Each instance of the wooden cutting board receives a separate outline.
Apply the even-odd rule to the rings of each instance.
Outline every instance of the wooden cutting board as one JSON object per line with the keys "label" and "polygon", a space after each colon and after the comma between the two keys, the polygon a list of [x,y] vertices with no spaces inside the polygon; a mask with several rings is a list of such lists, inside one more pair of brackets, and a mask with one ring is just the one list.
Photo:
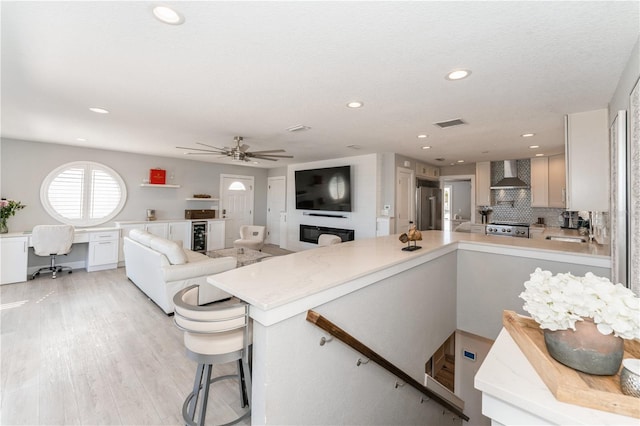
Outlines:
{"label": "wooden cutting board", "polygon": [[[619,373],[613,376],[599,376],[583,373],[568,367],[558,362],[549,355],[544,342],[543,331],[533,319],[521,316],[512,311],[504,310],[503,315],[503,325],[520,348],[554,396],[560,401],[581,406],[633,417],[640,418],[640,399],[623,394],[620,388],[620,378]],[[625,352],[623,358],[640,358],[640,340],[624,340]]]}

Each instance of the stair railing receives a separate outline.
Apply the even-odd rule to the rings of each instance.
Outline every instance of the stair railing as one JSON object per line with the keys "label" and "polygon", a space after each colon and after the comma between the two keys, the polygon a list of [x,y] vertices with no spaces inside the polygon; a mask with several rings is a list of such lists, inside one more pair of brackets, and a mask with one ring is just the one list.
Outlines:
{"label": "stair railing", "polygon": [[432,390],[424,386],[392,363],[384,358],[360,341],[324,317],[313,310],[308,310],[306,320],[314,324],[336,338],[362,354],[370,360],[374,362],[393,374],[404,382],[449,410],[454,414],[458,416],[465,421],[469,421],[469,417],[464,414],[461,407],[459,407]]}

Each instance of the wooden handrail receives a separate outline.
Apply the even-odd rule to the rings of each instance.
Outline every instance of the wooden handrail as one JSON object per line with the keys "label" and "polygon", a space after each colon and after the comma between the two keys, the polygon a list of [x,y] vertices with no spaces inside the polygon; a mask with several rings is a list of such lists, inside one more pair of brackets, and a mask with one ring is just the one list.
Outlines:
{"label": "wooden handrail", "polygon": [[398,377],[403,381],[448,409],[456,415],[468,422],[469,418],[457,407],[431,390],[427,388],[390,362],[357,339],[324,317],[313,310],[308,310],[306,320],[314,324],[357,351]]}

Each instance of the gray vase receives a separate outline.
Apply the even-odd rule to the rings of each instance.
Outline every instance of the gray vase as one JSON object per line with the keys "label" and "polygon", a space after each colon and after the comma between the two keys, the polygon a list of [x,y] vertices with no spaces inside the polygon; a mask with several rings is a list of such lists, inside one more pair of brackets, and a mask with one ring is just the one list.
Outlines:
{"label": "gray vase", "polygon": [[595,375],[615,375],[619,371],[624,352],[624,342],[622,338],[612,335],[604,335],[599,332],[591,319],[576,322],[576,331],[570,330],[560,330],[556,331],[544,330],[544,337],[546,346],[549,353],[555,360],[569,367],[582,372]]}

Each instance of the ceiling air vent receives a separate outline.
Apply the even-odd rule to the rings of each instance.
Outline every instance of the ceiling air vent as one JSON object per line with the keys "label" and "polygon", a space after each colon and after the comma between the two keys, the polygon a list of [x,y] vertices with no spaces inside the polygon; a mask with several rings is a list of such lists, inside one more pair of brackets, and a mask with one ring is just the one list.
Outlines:
{"label": "ceiling air vent", "polygon": [[435,160],[441,162],[446,160],[443,158],[435,158]]}
{"label": "ceiling air vent", "polygon": [[441,128],[447,128],[455,126],[467,124],[466,122],[459,118],[446,121],[445,121],[433,123],[435,125]]}

